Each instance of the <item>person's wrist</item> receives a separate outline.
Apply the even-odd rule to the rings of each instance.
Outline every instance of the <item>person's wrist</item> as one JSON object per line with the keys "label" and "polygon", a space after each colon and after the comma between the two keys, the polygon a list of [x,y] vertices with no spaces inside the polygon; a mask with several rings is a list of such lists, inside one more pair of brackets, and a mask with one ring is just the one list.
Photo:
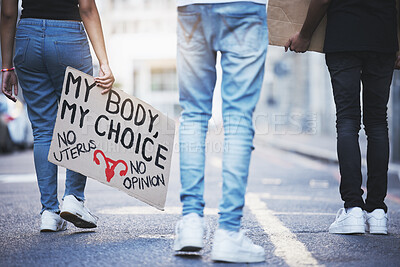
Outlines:
{"label": "person's wrist", "polygon": [[15,67],[11,67],[5,68],[3,67],[1,70],[1,72],[5,72],[14,71],[15,69]]}
{"label": "person's wrist", "polygon": [[106,60],[98,62],[100,63],[100,66],[108,66],[109,64],[108,60]]}
{"label": "person's wrist", "polygon": [[306,32],[300,31],[299,36],[301,39],[306,40],[310,40],[312,36],[313,35],[311,35]]}

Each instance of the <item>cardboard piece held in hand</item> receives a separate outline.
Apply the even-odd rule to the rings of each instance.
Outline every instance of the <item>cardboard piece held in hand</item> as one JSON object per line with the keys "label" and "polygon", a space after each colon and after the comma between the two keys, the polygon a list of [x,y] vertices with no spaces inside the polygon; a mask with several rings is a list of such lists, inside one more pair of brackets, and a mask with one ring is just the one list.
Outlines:
{"label": "cardboard piece held in hand", "polygon": [[[291,36],[300,31],[305,20],[310,2],[310,0],[269,0],[267,13],[268,15],[269,45],[284,46]],[[315,31],[313,35],[309,49],[309,51],[322,52],[325,38],[326,20],[326,16],[325,16]]]}
{"label": "cardboard piece held in hand", "polygon": [[105,95],[101,94],[102,88],[97,87],[93,77],[70,67],[66,70],[59,107],[48,159],[51,162],[90,177],[105,184],[118,189],[138,199],[163,211],[165,204],[169,178],[175,130],[175,122],[148,104],[117,89],[113,89]]}

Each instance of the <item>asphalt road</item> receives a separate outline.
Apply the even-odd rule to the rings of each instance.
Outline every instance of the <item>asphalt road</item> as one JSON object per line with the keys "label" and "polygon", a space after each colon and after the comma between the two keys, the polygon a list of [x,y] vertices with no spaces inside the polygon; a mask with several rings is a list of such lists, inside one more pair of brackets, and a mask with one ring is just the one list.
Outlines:
{"label": "asphalt road", "polygon": [[[93,180],[89,178],[86,191],[87,205],[99,218],[98,228],[88,231],[77,228],[68,223],[68,231],[54,233],[40,233],[40,207],[39,194],[34,174],[32,151],[17,152],[10,155],[0,155],[0,266],[201,266],[222,265],[226,263],[214,263],[210,258],[212,236],[217,224],[218,203],[221,195],[221,180],[220,176],[222,163],[221,140],[212,138],[208,140],[205,198],[207,204],[205,212],[209,231],[206,247],[200,253],[176,255],[172,249],[175,223],[180,218],[179,185],[179,167],[178,154],[174,153],[166,208],[165,212],[161,212],[125,194]],[[254,151],[251,166],[243,227],[249,230],[247,234],[257,244],[263,246],[266,252],[266,262],[252,265],[259,266],[314,266],[318,265],[333,266],[400,266],[400,183],[398,177],[391,174],[389,178],[389,191],[387,202],[389,209],[389,236],[371,235],[333,235],[326,232],[342,204],[338,190],[338,168],[336,164],[320,161],[270,147],[258,143]],[[60,200],[64,189],[65,171],[60,169],[59,190]]]}

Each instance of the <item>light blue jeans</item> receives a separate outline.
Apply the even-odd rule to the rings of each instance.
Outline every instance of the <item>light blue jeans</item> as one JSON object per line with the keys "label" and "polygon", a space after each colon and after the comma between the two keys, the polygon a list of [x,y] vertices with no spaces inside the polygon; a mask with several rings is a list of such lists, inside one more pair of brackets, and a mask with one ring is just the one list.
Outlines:
{"label": "light blue jeans", "polygon": [[222,109],[224,129],[224,148],[222,172],[223,184],[223,193],[219,208],[219,228],[236,231],[240,230],[240,223],[244,202],[251,153],[253,149],[253,143],[254,131],[252,121],[253,112],[258,100],[264,74],[264,67],[268,41],[268,36],[265,5],[257,4],[250,2],[237,2],[220,4],[200,4],[178,7],[178,28],[177,67],[179,80],[180,98],[180,103],[183,109],[180,127],[180,161],[181,183],[182,187],[180,196],[183,204],[183,214],[196,213],[202,216],[205,203],[203,198],[204,188],[205,140],[212,109],[212,100],[216,79],[216,52],[221,51],[221,64],[223,72],[222,81]]}
{"label": "light blue jeans", "polygon": [[[86,35],[83,25],[79,22],[36,19],[25,18],[20,20],[16,33],[16,46],[14,62],[19,80],[28,109],[28,113],[32,126],[34,138],[34,160],[39,189],[41,194],[42,211],[47,210],[55,212],[59,212],[59,204],[57,196],[57,166],[51,163],[47,159],[57,113],[58,105],[61,93],[66,66],[71,66],[91,75],[93,74],[92,60]],[[84,190],[87,177],[67,169],[64,196],[73,195],[79,199],[84,201]]]}

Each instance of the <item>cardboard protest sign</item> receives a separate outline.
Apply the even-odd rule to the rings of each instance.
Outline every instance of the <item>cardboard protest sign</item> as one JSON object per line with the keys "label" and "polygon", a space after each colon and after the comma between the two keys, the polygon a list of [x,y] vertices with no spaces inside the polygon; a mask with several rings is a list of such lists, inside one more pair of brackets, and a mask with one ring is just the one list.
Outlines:
{"label": "cardboard protest sign", "polygon": [[69,67],[66,70],[59,107],[48,159],[51,162],[95,179],[103,183],[118,189],[163,211],[165,205],[173,146],[175,129],[174,121],[170,119],[148,104],[115,88],[105,95],[101,94],[102,89],[97,87],[93,77]]}
{"label": "cardboard protest sign", "polygon": [[[269,0],[268,5],[268,20],[267,18],[269,33],[269,44],[279,46],[284,46],[291,36],[300,31],[305,20],[310,2],[312,0]],[[313,35],[309,49],[309,51],[322,52],[325,38],[326,20],[326,16],[325,16],[315,31]]]}

